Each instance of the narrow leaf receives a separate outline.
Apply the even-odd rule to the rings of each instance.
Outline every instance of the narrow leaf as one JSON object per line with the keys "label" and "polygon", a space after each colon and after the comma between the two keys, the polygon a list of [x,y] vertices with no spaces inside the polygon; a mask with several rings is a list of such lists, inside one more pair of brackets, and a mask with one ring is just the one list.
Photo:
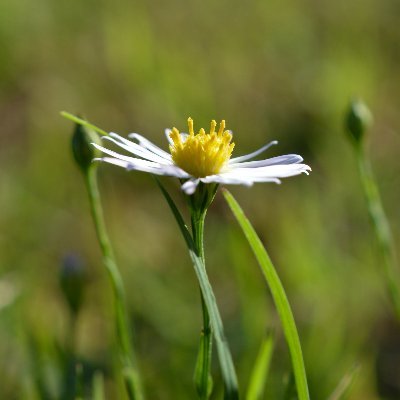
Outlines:
{"label": "narrow leaf", "polygon": [[212,290],[204,265],[200,256],[196,253],[193,240],[177,207],[168,193],[158,180],[157,182],[176,220],[186,242],[198,280],[209,314],[212,328],[216,344],[219,361],[225,387],[225,399],[230,400],[235,400],[239,399],[237,378],[232,358],[223,328],[222,320],[220,316],[215,297]]}
{"label": "narrow leaf", "polygon": [[107,135],[107,132],[96,126],[85,120],[65,111],[61,111],[63,112],[60,112],[61,116],[74,122],[80,125],[84,126],[93,130],[101,135]]}
{"label": "narrow leaf", "polygon": [[248,219],[247,219],[239,205],[233,197],[226,189],[222,191],[227,202],[244,233],[254,253],[263,273],[271,292],[278,314],[280,318],[285,336],[290,352],[299,400],[309,400],[309,394],[305,368],[300,341],[294,318],[285,291],[274,267],[262,243]]}
{"label": "narrow leaf", "polygon": [[246,400],[261,400],[263,396],[264,391],[268,374],[270,363],[272,357],[275,339],[272,331],[269,331],[263,341],[258,355],[254,366],[251,374],[249,386],[247,392]]}
{"label": "narrow leaf", "polygon": [[157,178],[155,178],[156,182],[165,198],[177,222],[182,234],[188,247],[194,249],[194,244],[188,228],[184,221],[184,220],[176,205],[167,191],[161,183]]}
{"label": "narrow leaf", "polygon": [[342,378],[338,385],[333,392],[329,397],[328,400],[341,400],[345,398],[345,396],[349,391],[359,371],[359,366],[357,365],[352,367],[348,373]]}

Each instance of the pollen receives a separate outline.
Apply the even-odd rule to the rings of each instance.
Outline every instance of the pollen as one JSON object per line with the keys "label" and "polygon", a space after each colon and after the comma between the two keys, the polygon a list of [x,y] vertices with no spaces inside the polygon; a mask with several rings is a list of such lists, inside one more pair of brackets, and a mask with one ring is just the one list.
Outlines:
{"label": "pollen", "polygon": [[173,143],[170,147],[171,156],[175,164],[193,176],[199,178],[217,174],[221,171],[230,159],[234,146],[231,132],[225,129],[225,120],[222,120],[217,131],[216,130],[217,124],[215,120],[211,121],[210,133],[206,133],[202,127],[196,135],[194,131],[193,120],[188,117],[188,123],[189,133],[186,137],[179,132],[175,127],[171,130],[170,137]]}

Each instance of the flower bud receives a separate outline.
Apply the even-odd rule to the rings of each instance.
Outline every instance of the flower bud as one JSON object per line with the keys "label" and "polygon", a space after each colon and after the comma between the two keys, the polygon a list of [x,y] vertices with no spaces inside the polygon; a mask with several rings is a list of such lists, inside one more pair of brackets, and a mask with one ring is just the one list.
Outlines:
{"label": "flower bud", "polygon": [[100,143],[99,137],[96,132],[80,124],[76,124],[74,132],[72,138],[72,151],[76,162],[81,169],[85,173],[92,166],[96,164],[91,163],[93,159],[100,156],[100,151],[90,144],[95,143],[101,144]]}
{"label": "flower bud", "polygon": [[76,315],[79,310],[83,301],[84,288],[86,283],[86,275],[84,266],[81,259],[74,254],[68,254],[63,258],[59,278],[59,280],[62,291],[71,311]]}
{"label": "flower bud", "polygon": [[369,109],[363,101],[359,100],[353,100],[350,105],[346,118],[346,125],[347,131],[353,141],[357,144],[361,144],[365,133],[372,123],[373,119],[372,114]]}

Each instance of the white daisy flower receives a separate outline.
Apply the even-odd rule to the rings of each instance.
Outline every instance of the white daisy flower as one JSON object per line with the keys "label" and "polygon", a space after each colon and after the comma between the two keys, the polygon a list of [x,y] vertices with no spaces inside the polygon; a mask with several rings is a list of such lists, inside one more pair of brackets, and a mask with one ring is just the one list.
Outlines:
{"label": "white daisy flower", "polygon": [[256,182],[271,182],[280,183],[280,178],[294,176],[303,173],[307,174],[311,169],[308,165],[302,164],[303,158],[295,154],[284,155],[263,160],[249,161],[262,153],[278,141],[273,141],[247,155],[231,158],[234,145],[231,131],[225,129],[225,120],[220,121],[218,133],[215,129],[217,124],[215,120],[211,121],[210,133],[206,133],[203,127],[196,135],[193,126],[193,119],[188,119],[189,134],[180,132],[175,128],[166,130],[165,133],[168,140],[170,153],[163,150],[142,136],[136,133],[128,135],[133,141],[126,139],[115,133],[111,133],[101,138],[112,142],[128,152],[132,153],[135,157],[120,154],[105,147],[92,143],[97,149],[108,155],[94,160],[110,163],[127,169],[148,172],[152,174],[176,177],[183,180],[182,189],[187,195],[192,195],[195,191],[200,182],[222,184],[239,184],[249,186]]}

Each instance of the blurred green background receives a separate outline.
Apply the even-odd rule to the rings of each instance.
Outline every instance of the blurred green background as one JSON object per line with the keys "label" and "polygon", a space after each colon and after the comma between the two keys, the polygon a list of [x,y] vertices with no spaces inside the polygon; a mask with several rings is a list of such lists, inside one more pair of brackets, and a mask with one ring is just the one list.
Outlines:
{"label": "blurred green background", "polygon": [[[357,0],[177,1],[103,1],[1,0],[0,7],[0,399],[69,399],[77,381],[70,358],[73,353],[82,366],[81,380],[86,398],[90,398],[90,383],[97,370],[104,374],[108,399],[125,399],[116,369],[111,290],[105,274],[90,215],[82,177],[71,156],[70,143],[73,125],[58,114],[61,109],[80,114],[107,131],[141,133],[166,149],[164,128],[174,126],[185,131],[187,117],[192,116],[197,128],[209,126],[210,119],[225,120],[234,133],[235,155],[247,153],[276,138],[281,143],[269,151],[270,156],[288,153],[300,153],[314,170],[310,175],[287,179],[282,185],[260,184],[250,188],[230,188],[261,236],[281,276],[295,314],[303,346],[312,399],[327,399],[339,382],[355,365],[359,368],[349,399],[400,399],[400,334],[384,289],[382,265],[364,203],[354,155],[343,131],[344,111],[352,96],[362,96],[373,110],[375,121],[369,140],[370,154],[398,249],[400,222],[399,196],[400,55],[399,0]],[[101,164],[99,174],[107,223],[124,279],[143,381],[149,399],[195,399],[192,378],[201,321],[198,287],[183,240],[159,190],[149,176]],[[206,220],[206,254],[208,271],[220,306],[243,392],[265,331],[272,326],[277,329],[278,341],[264,398],[281,400],[290,377],[290,360],[273,305],[261,273],[222,196],[218,194]],[[84,271],[82,304],[75,316],[71,313],[60,286],[60,272]],[[163,180],[178,203],[185,206],[177,181]],[[216,385],[213,398],[222,398],[216,361],[214,367]]]}

